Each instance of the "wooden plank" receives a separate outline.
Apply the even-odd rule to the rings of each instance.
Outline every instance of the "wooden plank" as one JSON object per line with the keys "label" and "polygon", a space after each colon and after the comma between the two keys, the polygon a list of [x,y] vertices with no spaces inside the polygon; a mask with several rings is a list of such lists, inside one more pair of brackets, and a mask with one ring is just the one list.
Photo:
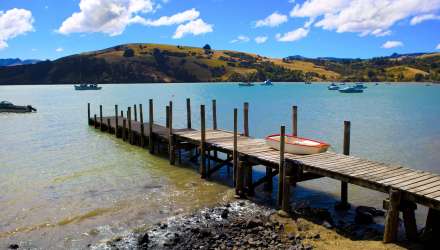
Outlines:
{"label": "wooden plank", "polygon": [[[439,186],[440,186],[440,180],[439,180],[436,178],[432,179],[429,179],[423,182],[417,183],[403,187],[400,188],[408,192],[412,192],[416,193],[420,191],[425,190],[432,187]],[[426,183],[427,182],[429,183]]]}
{"label": "wooden plank", "polygon": [[425,174],[418,177],[417,178],[409,179],[406,181],[401,182],[401,181],[397,183],[389,183],[388,185],[398,188],[402,187],[403,186],[411,184],[420,182],[431,178],[433,176],[429,173],[425,173]]}
{"label": "wooden plank", "polygon": [[379,181],[378,182],[388,185],[391,185],[396,183],[405,182],[405,181],[420,177],[426,175],[426,173],[415,171],[411,169],[407,169],[410,171],[407,173],[403,174],[399,176],[394,177]]}

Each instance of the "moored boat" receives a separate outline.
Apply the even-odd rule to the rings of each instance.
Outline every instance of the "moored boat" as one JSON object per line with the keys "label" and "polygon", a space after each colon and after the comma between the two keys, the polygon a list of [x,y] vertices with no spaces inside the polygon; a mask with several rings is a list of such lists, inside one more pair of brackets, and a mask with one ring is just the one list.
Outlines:
{"label": "moored boat", "polygon": [[270,79],[265,80],[261,85],[264,86],[272,86],[273,84]]}
{"label": "moored boat", "polygon": [[15,105],[10,102],[6,101],[2,101],[1,103],[0,101],[0,112],[4,112],[19,113],[24,113],[36,111],[38,110],[30,105],[23,106],[19,106]]}
{"label": "moored boat", "polygon": [[357,88],[362,89],[366,89],[367,88],[364,84],[360,83],[358,83],[354,86]]}
{"label": "moored boat", "polygon": [[240,86],[246,86],[247,87],[254,86],[254,84],[250,82],[244,82],[237,84]]}
{"label": "moored boat", "polygon": [[[305,155],[314,154],[319,153],[326,152],[330,146],[328,143],[322,142],[310,139],[297,137],[290,135],[285,135],[285,152],[287,153]],[[279,150],[280,144],[280,134],[276,134],[265,137],[266,144],[272,148]]]}
{"label": "moored boat", "polygon": [[328,86],[328,90],[339,90],[339,86],[334,83],[332,83],[332,84]]}
{"label": "moored boat", "polygon": [[74,85],[75,90],[99,90],[103,88],[97,85],[99,84],[81,84],[77,85]]}
{"label": "moored boat", "polygon": [[363,89],[361,88],[359,88],[355,86],[350,86],[352,87],[347,87],[340,89],[339,88],[339,92],[344,93],[363,93]]}

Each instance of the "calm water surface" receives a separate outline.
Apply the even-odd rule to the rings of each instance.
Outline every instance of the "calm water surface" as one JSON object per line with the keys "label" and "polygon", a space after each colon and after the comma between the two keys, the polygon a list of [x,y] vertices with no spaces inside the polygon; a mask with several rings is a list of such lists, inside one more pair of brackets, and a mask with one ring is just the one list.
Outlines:
{"label": "calm water surface", "polygon": [[[142,103],[146,106],[149,98],[155,99],[155,119],[163,125],[165,118],[165,106],[171,99],[174,103],[174,127],[184,126],[186,120],[185,99],[191,97],[193,109],[193,127],[199,127],[199,104],[206,104],[209,119],[211,99],[216,99],[219,128],[232,129],[233,107],[241,108],[244,101],[250,102],[250,134],[259,137],[278,132],[282,123],[290,130],[290,114],[292,105],[299,106],[299,135],[324,140],[332,144],[332,151],[341,152],[342,142],[343,120],[352,121],[352,135],[351,154],[384,162],[400,164],[440,174],[440,86],[429,86],[408,84],[369,86],[364,94],[344,94],[327,90],[326,84],[307,85],[301,84],[277,84],[272,87],[257,86],[249,88],[226,84],[162,84],[104,85],[101,91],[74,91],[72,86],[0,86],[0,100],[8,100],[17,104],[33,104],[39,112],[31,114],[0,114],[0,249],[12,243],[18,243],[23,246],[42,248],[84,248],[89,244],[108,238],[133,228],[158,222],[166,217],[230,199],[232,194],[225,171],[215,176],[213,182],[206,182],[200,179],[193,166],[170,167],[165,157],[149,155],[146,150],[126,144],[108,134],[99,132],[87,126],[87,102],[92,103],[92,114],[98,112],[98,105],[103,104],[105,114],[113,114],[114,103],[125,109],[131,105]],[[294,194],[296,201],[330,208],[338,197],[339,183],[328,178],[302,183]],[[380,207],[384,195],[357,187],[350,186],[349,201],[356,205],[368,205]],[[417,215],[419,223],[423,222],[426,209],[420,208]]]}

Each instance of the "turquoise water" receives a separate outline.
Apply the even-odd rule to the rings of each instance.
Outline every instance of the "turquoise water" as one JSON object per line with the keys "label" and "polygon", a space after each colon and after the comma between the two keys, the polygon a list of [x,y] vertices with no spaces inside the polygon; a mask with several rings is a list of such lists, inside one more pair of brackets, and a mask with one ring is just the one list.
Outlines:
{"label": "turquoise water", "polygon": [[[342,144],[343,120],[352,121],[351,154],[388,163],[395,163],[440,174],[440,86],[427,86],[423,84],[369,85],[363,94],[342,94],[336,91],[327,91],[327,84],[314,84],[310,85],[281,83],[271,86],[239,87],[235,84],[223,83],[199,83],[195,84],[152,84],[104,85],[102,91],[74,91],[72,86],[0,86],[0,100],[7,100],[20,105],[31,104],[39,110],[35,114],[0,114],[0,246],[18,242],[25,246],[64,248],[82,248],[87,244],[101,240],[146,223],[153,223],[170,215],[194,209],[231,198],[231,190],[226,184],[227,174],[221,171],[216,178],[218,182],[204,182],[191,167],[170,167],[166,158],[149,155],[146,150],[128,145],[108,134],[99,132],[87,126],[87,102],[92,103],[92,114],[98,113],[98,105],[103,104],[104,114],[113,115],[114,104],[125,110],[128,106],[143,103],[145,118],[148,99],[155,99],[155,120],[163,124],[165,119],[165,106],[171,99],[174,104],[174,127],[184,127],[186,123],[185,98],[191,98],[193,126],[199,127],[199,105],[205,103],[207,112],[207,126],[211,127],[211,99],[217,99],[218,128],[232,129],[233,108],[239,108],[241,124],[243,102],[250,102],[250,135],[259,137],[278,132],[282,124],[287,126],[287,131],[291,130],[291,105],[297,105],[299,109],[299,135],[326,141],[332,145],[331,151],[341,152]],[[293,197],[299,202],[307,202],[315,206],[332,206],[339,193],[338,182],[328,179],[321,179],[300,184]],[[350,185],[349,198],[354,205],[369,205],[380,207],[384,195]],[[417,218],[422,223],[426,210],[418,209]]]}

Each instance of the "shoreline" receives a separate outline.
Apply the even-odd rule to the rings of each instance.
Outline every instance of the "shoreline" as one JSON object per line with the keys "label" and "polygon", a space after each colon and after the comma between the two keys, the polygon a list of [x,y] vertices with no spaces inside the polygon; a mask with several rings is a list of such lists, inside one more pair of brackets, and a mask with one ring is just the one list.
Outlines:
{"label": "shoreline", "polygon": [[326,208],[298,207],[294,208],[288,217],[281,216],[275,209],[254,203],[248,200],[236,200],[225,204],[220,204],[211,208],[207,207],[192,213],[173,216],[160,223],[136,229],[124,235],[109,239],[89,247],[94,250],[105,249],[305,249],[380,249],[423,249],[423,245],[401,241],[394,244],[385,244],[381,242],[382,233],[375,223],[369,224],[362,224],[345,221],[333,222],[333,217]]}

